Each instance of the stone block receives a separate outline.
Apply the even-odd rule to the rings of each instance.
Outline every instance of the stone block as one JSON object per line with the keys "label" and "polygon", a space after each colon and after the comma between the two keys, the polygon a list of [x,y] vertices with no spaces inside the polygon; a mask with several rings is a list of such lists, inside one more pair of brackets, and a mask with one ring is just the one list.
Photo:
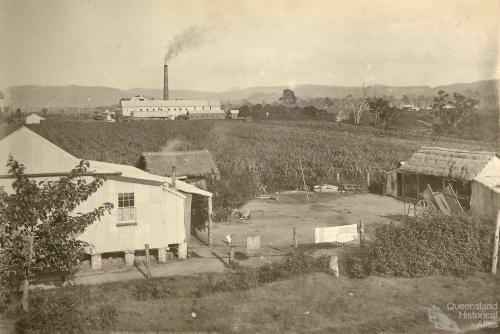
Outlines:
{"label": "stone block", "polygon": [[91,266],[93,270],[98,270],[102,268],[102,265],[101,254],[92,254],[91,257]]}
{"label": "stone block", "polygon": [[126,266],[133,266],[134,264],[134,251],[125,251],[125,262]]}
{"label": "stone block", "polygon": [[167,248],[159,248],[158,251],[158,262],[161,263],[165,263],[167,260]]}
{"label": "stone block", "polygon": [[180,244],[179,243],[178,252],[178,259],[186,259],[187,257],[187,242],[185,242]]}

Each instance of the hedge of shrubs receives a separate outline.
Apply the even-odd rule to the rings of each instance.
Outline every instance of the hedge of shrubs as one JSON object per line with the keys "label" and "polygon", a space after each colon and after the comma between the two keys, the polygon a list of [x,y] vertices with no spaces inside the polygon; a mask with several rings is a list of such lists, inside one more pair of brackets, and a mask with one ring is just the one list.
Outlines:
{"label": "hedge of shrubs", "polygon": [[16,333],[28,333],[32,334],[53,333],[83,333],[91,331],[108,329],[115,321],[118,315],[115,306],[110,304],[104,303],[94,309],[90,309],[86,307],[89,296],[84,289],[80,288],[74,289],[70,288],[60,293],[54,293],[38,295],[34,297],[30,300],[30,312],[16,323]]}
{"label": "hedge of shrubs", "polygon": [[330,258],[324,255],[317,257],[310,256],[300,252],[294,251],[283,260],[274,262],[255,268],[243,266],[236,263],[229,269],[225,271],[224,279],[212,285],[209,290],[221,291],[242,290],[256,287],[260,285],[309,273],[316,272],[320,272],[329,273],[329,264]]}
{"label": "hedge of shrubs", "polygon": [[447,215],[437,214],[420,216],[416,218],[408,217],[400,224],[385,225],[376,229],[374,240],[365,244],[361,251],[361,255],[352,263],[351,272],[354,277],[362,278],[373,273],[404,277],[420,277],[435,274],[445,274],[460,275],[487,270],[491,260],[492,230],[492,223],[476,216],[468,215]]}
{"label": "hedge of shrubs", "polygon": [[131,289],[134,295],[138,300],[159,299],[200,296],[206,294],[223,291],[242,290],[253,288],[271,282],[313,272],[329,272],[329,256],[314,257],[300,252],[294,252],[287,255],[283,260],[274,262],[255,268],[242,265],[235,262],[228,268],[224,272],[222,278],[216,280],[210,279],[208,283],[202,283],[198,286],[192,287],[191,291],[178,291],[172,288],[168,281],[164,279],[157,279],[138,281],[132,284]]}

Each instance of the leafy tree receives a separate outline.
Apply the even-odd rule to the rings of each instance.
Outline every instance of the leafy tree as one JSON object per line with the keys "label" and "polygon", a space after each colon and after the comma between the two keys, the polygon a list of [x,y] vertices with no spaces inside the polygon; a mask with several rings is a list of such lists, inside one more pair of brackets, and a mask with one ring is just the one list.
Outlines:
{"label": "leafy tree", "polygon": [[241,117],[250,117],[252,116],[250,108],[246,105],[243,105],[239,110],[238,116]]}
{"label": "leafy tree", "polygon": [[48,108],[43,108],[42,110],[42,114],[45,116],[48,115]]}
{"label": "leafy tree", "polygon": [[141,153],[138,158],[137,163],[136,161],[135,167],[140,169],[144,171],[149,171],[148,168],[147,160],[146,160],[145,156]]}
{"label": "leafy tree", "polygon": [[285,89],[284,91],[283,89],[283,93],[282,97],[279,98],[280,103],[281,103],[286,106],[289,107],[295,106],[297,102],[297,98],[295,95],[294,91],[293,91],[289,89]]}
{"label": "leafy tree", "polygon": [[88,244],[75,238],[89,226],[113,208],[112,203],[106,203],[87,213],[74,213],[75,209],[85,201],[103,185],[105,178],[95,175],[92,181],[87,181],[83,176],[88,175],[89,161],[82,161],[67,175],[53,181],[38,181],[30,180],[24,173],[25,167],[10,156],[7,163],[9,173],[15,179],[12,184],[13,194],[2,193],[0,200],[0,276],[7,277],[19,277],[23,279],[23,295],[21,303],[23,310],[28,311],[28,295],[30,281],[37,277],[43,272],[58,272],[64,275],[71,273],[84,253]]}
{"label": "leafy tree", "polygon": [[320,110],[313,106],[309,106],[304,108],[301,110],[301,113],[305,116],[309,118],[314,118],[319,114]]}
{"label": "leafy tree", "polygon": [[328,108],[328,112],[330,112],[331,114],[333,106],[335,105],[333,101],[328,97],[327,96],[324,100],[324,105]]}
{"label": "leafy tree", "polygon": [[252,116],[257,119],[261,119],[264,118],[264,109],[262,105],[258,103],[252,107]]}
{"label": "leafy tree", "polygon": [[[227,219],[231,212],[235,209],[240,207],[255,196],[258,190],[258,178],[253,170],[249,168],[240,169],[236,168],[232,168],[230,172],[225,174],[224,178],[219,179],[213,178],[207,178],[207,189],[213,193],[213,202],[214,206],[218,212],[215,212],[215,219],[220,220]],[[231,166],[236,167],[234,163]]]}
{"label": "leafy tree", "polygon": [[368,99],[368,104],[370,112],[375,113],[375,126],[380,125],[386,126],[388,121],[392,120],[397,109],[391,105],[391,100],[384,97],[375,97]]}
{"label": "leafy tree", "polygon": [[479,100],[456,93],[453,94],[453,99],[449,99],[449,94],[442,90],[438,92],[438,96],[434,98],[434,111],[436,116],[438,116],[441,122],[441,128],[446,129],[456,128],[466,120],[475,114],[476,107],[479,105]]}
{"label": "leafy tree", "polygon": [[21,109],[19,108],[16,109],[16,114],[15,114],[17,119],[21,119],[22,115]]}
{"label": "leafy tree", "polygon": [[407,105],[410,104],[410,99],[407,95],[403,95],[402,98],[402,103],[403,105]]}

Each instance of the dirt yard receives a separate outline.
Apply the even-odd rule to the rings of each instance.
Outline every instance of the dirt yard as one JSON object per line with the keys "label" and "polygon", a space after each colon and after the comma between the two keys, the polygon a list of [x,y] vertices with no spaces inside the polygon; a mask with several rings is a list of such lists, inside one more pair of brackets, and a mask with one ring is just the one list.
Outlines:
{"label": "dirt yard", "polygon": [[277,201],[273,200],[254,200],[243,206],[242,211],[250,210],[251,220],[234,220],[229,223],[214,223],[214,244],[217,248],[224,245],[223,240],[226,235],[232,234],[234,243],[244,247],[248,236],[261,235],[263,251],[283,251],[290,248],[293,238],[293,227],[299,228],[299,244],[314,244],[314,227],[336,226],[352,224],[356,224],[362,219],[365,223],[365,231],[369,237],[377,225],[391,222],[396,217],[402,216],[404,212],[403,202],[390,197],[371,194],[359,194],[315,193],[309,194],[310,202],[308,204],[305,194],[280,195]]}

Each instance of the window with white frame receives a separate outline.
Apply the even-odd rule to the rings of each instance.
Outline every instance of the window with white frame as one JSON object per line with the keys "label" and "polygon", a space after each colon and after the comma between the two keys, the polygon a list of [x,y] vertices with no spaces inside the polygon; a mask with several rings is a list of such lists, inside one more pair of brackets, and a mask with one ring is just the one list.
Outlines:
{"label": "window with white frame", "polygon": [[135,204],[134,193],[118,193],[118,221],[117,225],[131,225],[136,224],[136,211]]}

